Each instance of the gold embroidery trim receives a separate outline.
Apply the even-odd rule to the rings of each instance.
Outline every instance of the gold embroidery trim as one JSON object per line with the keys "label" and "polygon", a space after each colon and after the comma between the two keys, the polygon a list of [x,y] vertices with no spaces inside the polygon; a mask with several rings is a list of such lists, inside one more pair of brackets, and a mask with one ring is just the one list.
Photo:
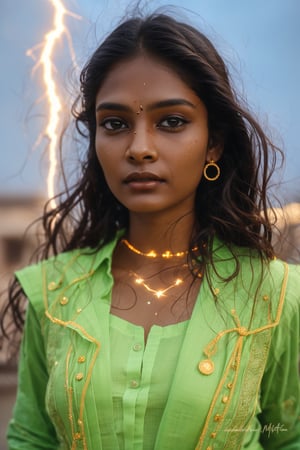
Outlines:
{"label": "gold embroidery trim", "polygon": [[[46,280],[46,271],[43,266],[43,295],[45,307],[45,315],[52,323],[66,327],[70,325],[74,328],[80,330],[83,335],[89,340],[96,345],[96,350],[89,366],[87,376],[82,390],[80,402],[79,415],[78,422],[82,438],[83,445],[83,449],[87,450],[87,446],[83,419],[85,398],[88,386],[90,382],[92,371],[97,357],[100,351],[101,343],[88,333],[82,326],[77,323],[73,321],[64,321],[52,316],[49,311],[48,308],[47,285]],[[78,282],[91,276],[95,272],[92,270],[84,275],[73,280],[67,287],[69,287],[74,284]],[[72,432],[72,450],[76,450],[77,444],[76,435],[78,434],[73,432],[74,430]],[[69,408],[72,407],[72,400],[69,395],[73,393],[70,389],[68,392]],[[76,254],[76,258],[73,258],[72,263],[80,256]],[[66,266],[70,267],[70,263]],[[63,276],[60,278],[63,279]],[[69,413],[70,415],[70,408]],[[73,413],[72,418],[73,420]]]}
{"label": "gold embroidery trim", "polygon": [[[232,367],[233,362],[235,363],[238,369],[240,362],[243,343],[243,338],[240,336],[233,351],[226,369],[222,378],[217,388],[208,412],[206,421],[204,426],[202,432],[195,450],[201,450],[211,417],[222,388],[225,382]],[[230,394],[231,397],[233,392],[237,381],[238,371],[239,370],[235,370],[234,378],[232,384],[232,388]],[[225,409],[226,411],[229,406],[230,402],[228,402]],[[221,419],[217,427],[218,429],[222,421]]]}
{"label": "gold embroidery trim", "polygon": [[[73,399],[72,394],[73,396],[73,390],[71,386],[69,386],[69,366],[70,356],[72,351],[72,347],[71,345],[67,354],[66,361],[65,380],[65,384],[67,392],[68,404],[68,416],[71,428],[72,439],[74,443],[74,439],[75,431],[74,425],[73,416]],[[73,450],[73,446],[72,449]]]}
{"label": "gold embroidery trim", "polygon": [[[258,393],[260,386],[259,382],[256,386],[252,384],[252,391],[251,388],[251,381],[253,374],[253,370],[257,373],[260,369],[259,377],[261,381],[263,374],[263,369],[258,367],[255,368],[255,364],[259,364],[266,359],[269,349],[269,345],[268,347],[264,345],[269,336],[267,336],[263,333],[255,336],[255,340],[264,341],[259,343],[251,342],[250,356],[245,373],[245,377],[241,391],[239,393],[239,404],[236,409],[234,416],[231,421],[230,429],[231,427],[235,430],[240,430],[245,428],[245,422],[246,418],[245,411],[245,403],[249,398],[248,406],[253,398],[255,400],[254,406],[257,402]],[[240,431],[233,431],[230,432],[224,445],[224,450],[239,449],[238,442],[240,438]],[[250,424],[255,414],[255,408],[253,408],[253,413],[249,420]]]}
{"label": "gold embroidery trim", "polygon": [[[234,310],[232,313],[238,326],[230,329],[221,331],[204,349],[204,354],[209,358],[215,354],[217,350],[217,344],[222,337],[229,333],[236,332],[240,335],[224,374],[219,383],[210,406],[204,426],[195,450],[201,450],[207,431],[212,414],[221,390],[223,386],[236,354],[236,366],[235,375],[231,392],[232,395],[236,383],[238,370],[240,363],[243,341],[243,337],[257,334],[263,331],[268,330],[277,326],[280,320],[283,308],[284,300],[288,278],[288,270],[289,272],[288,264],[284,262],[284,271],[277,311],[275,319],[271,324],[265,325],[254,330],[248,330],[245,328],[240,326],[239,320]],[[230,402],[228,402],[225,408],[226,412]],[[220,426],[223,419],[219,423]]]}

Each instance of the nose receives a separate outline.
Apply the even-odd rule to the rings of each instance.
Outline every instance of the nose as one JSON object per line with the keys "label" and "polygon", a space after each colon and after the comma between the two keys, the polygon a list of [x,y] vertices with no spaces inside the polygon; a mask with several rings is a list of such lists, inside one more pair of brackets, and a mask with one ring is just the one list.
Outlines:
{"label": "nose", "polygon": [[154,145],[153,138],[151,131],[146,129],[146,127],[142,127],[138,129],[136,128],[132,133],[132,138],[130,142],[126,151],[126,156],[129,161],[138,163],[148,161],[155,161],[158,155]]}

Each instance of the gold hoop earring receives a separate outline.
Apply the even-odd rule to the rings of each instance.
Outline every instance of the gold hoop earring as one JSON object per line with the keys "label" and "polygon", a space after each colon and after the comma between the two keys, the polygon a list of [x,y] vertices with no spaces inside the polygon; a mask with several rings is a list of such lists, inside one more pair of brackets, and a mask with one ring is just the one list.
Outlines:
{"label": "gold hoop earring", "polygon": [[[208,163],[206,163],[203,170],[203,174],[205,178],[209,181],[213,181],[217,180],[220,176],[220,168],[217,163],[216,164],[213,160]],[[212,176],[212,177],[207,174],[207,170],[211,167],[213,167],[216,171],[216,172],[215,176]]]}

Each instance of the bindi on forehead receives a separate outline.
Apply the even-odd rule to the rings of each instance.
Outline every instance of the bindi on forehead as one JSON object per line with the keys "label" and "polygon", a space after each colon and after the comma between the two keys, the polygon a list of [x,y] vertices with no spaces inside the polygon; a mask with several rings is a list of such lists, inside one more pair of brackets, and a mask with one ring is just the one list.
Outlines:
{"label": "bindi on forehead", "polygon": [[139,115],[143,110],[144,109],[142,103],[141,105],[140,103],[139,108],[136,112],[137,115]]}

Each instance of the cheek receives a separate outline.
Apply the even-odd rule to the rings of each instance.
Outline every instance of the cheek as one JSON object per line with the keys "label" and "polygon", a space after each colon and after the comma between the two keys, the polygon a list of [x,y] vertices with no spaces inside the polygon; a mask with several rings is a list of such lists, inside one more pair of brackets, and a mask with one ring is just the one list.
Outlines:
{"label": "cheek", "polygon": [[190,145],[186,147],[184,158],[180,158],[177,163],[177,168],[176,170],[179,175],[179,179],[182,180],[183,185],[189,186],[189,188],[196,188],[200,182],[203,173],[203,169],[206,161],[206,145],[200,140],[193,140]]}
{"label": "cheek", "polygon": [[108,153],[109,155],[108,148],[110,148],[111,147],[107,141],[107,140],[101,131],[102,130],[100,130],[96,132],[95,141],[95,147],[98,160],[101,161],[107,159]]}
{"label": "cheek", "polygon": [[98,160],[100,165],[103,167],[104,163],[103,165],[103,152],[99,150],[100,149],[96,147],[96,156]]}
{"label": "cheek", "polygon": [[106,152],[96,147],[96,156],[99,164],[101,168],[105,179],[109,187],[111,187],[111,183],[112,167],[110,161],[110,160],[107,156]]}
{"label": "cheek", "polygon": [[95,142],[96,155],[99,162],[104,172],[106,171],[106,167],[110,165],[109,151],[108,153],[107,148],[107,147],[103,141],[103,139],[97,139],[97,135],[96,137]]}
{"label": "cheek", "polygon": [[190,144],[186,146],[185,156],[182,162],[186,167],[190,169],[192,173],[196,170],[201,171],[204,165],[206,160],[207,148],[207,144],[206,140],[195,139],[190,142]]}
{"label": "cheek", "polygon": [[96,139],[96,156],[103,173],[106,182],[109,188],[114,195],[117,196],[118,185],[120,176],[119,177],[118,168],[119,166],[117,162],[118,158],[114,151],[108,146],[104,144],[102,139],[100,146]]}

